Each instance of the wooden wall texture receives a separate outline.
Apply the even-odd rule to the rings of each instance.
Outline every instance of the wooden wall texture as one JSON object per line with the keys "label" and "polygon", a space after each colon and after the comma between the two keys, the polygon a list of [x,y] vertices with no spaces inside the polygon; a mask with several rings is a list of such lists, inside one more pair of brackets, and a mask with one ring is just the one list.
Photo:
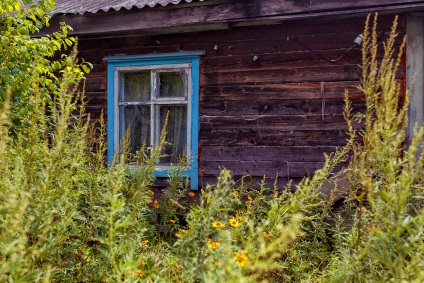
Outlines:
{"label": "wooden wall texture", "polygon": [[[102,61],[103,56],[132,55],[204,50],[205,54],[201,60],[199,162],[201,184],[213,183],[222,167],[232,170],[236,179],[248,173],[256,183],[266,174],[268,183],[273,183],[275,176],[279,175],[278,184],[282,187],[290,178],[296,182],[305,176],[310,176],[323,165],[324,153],[328,154],[345,144],[346,138],[343,114],[343,94],[347,88],[356,110],[364,110],[362,95],[357,89],[361,72],[361,55],[360,48],[348,50],[356,36],[363,31],[365,17],[342,19],[315,18],[311,20],[287,21],[276,25],[235,27],[225,30],[150,36],[133,36],[102,39],[80,38],[79,43],[80,56],[95,65],[87,80],[86,91],[88,102],[87,109],[94,117],[98,117],[101,110],[106,110],[106,63]],[[379,26],[380,36],[384,37],[390,30],[393,16],[380,17]],[[401,18],[399,31],[404,34],[404,24]],[[335,59],[341,57],[335,63],[322,58]]]}

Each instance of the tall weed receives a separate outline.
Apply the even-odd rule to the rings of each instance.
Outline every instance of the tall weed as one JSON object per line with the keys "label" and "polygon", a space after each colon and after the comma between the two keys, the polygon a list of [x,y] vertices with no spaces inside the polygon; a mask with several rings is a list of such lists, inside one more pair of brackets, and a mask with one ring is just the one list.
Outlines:
{"label": "tall weed", "polygon": [[[358,282],[423,281],[423,210],[422,167],[424,159],[421,148],[424,131],[417,129],[409,145],[405,145],[409,95],[403,93],[397,75],[403,50],[402,45],[397,58],[393,60],[396,25],[384,46],[383,59],[379,60],[375,21],[372,27],[367,23],[364,35],[362,90],[366,97],[366,113],[353,115],[347,98],[346,116],[350,138],[346,146],[326,157],[325,166],[310,179],[306,178],[294,188],[267,188],[264,181],[259,189],[254,189],[246,182],[236,185],[229,171],[223,170],[216,185],[205,187],[198,196],[198,204],[189,206],[186,200],[197,196],[190,191],[178,165],[170,174],[168,188],[161,192],[153,187],[155,164],[161,148],[142,148],[135,156],[128,154],[128,134],[121,152],[110,165],[105,163],[106,144],[103,122],[95,129],[83,111],[83,95],[78,92],[77,84],[84,75],[77,66],[74,52],[70,57],[68,68],[63,69],[51,101],[42,100],[42,88],[35,77],[26,80],[31,86],[31,111],[20,117],[26,131],[11,131],[13,112],[12,88],[8,87],[0,116],[0,282]],[[347,191],[345,212],[352,217],[352,223],[347,224],[345,219],[328,221],[332,214],[332,194],[336,190]],[[322,189],[330,184],[334,189],[329,198],[322,195]],[[357,119],[364,121],[364,130],[356,131],[353,126]],[[335,167],[348,161],[349,165],[334,175]],[[129,168],[128,160],[138,162],[138,166]]]}
{"label": "tall weed", "polygon": [[[420,282],[424,281],[423,262],[423,238],[424,221],[422,180],[423,176],[423,157],[422,150],[423,128],[416,127],[409,146],[406,145],[409,101],[409,89],[404,93],[403,87],[397,76],[404,50],[405,39],[396,53],[395,45],[397,21],[395,20],[390,36],[385,43],[381,61],[377,42],[377,15],[371,27],[368,18],[365,29],[363,47],[363,72],[361,88],[366,98],[366,113],[360,116],[365,122],[365,129],[358,133],[350,127],[351,138],[362,135],[362,142],[353,144],[352,157],[348,170],[351,183],[348,204],[357,206],[353,225],[346,234],[337,234],[340,240],[329,267],[325,274],[330,282],[377,282]],[[355,117],[350,117],[347,123],[351,126]]]}

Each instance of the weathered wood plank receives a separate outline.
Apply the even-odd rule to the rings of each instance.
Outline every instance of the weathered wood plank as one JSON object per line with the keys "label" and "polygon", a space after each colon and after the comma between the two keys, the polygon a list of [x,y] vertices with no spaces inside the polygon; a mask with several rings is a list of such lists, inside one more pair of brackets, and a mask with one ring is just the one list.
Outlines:
{"label": "weathered wood plank", "polygon": [[210,131],[214,132],[215,130],[248,129],[260,132],[263,130],[287,131],[293,130],[313,130],[318,128],[322,130],[335,130],[344,129],[346,126],[343,115],[339,114],[339,115],[334,114],[332,115],[324,115],[324,122],[321,115],[244,115],[240,117],[239,115],[235,116],[200,116],[200,127],[201,131]]}
{"label": "weathered wood plank", "polygon": [[324,164],[323,162],[288,162],[288,178],[299,178],[306,177],[310,178],[314,175],[315,171],[322,168]]}
{"label": "weathered wood plank", "polygon": [[[86,14],[82,15],[62,15],[56,16],[51,20],[50,27],[43,29],[42,34],[49,34],[58,29],[60,22],[65,21],[74,28],[71,34],[86,35],[97,35],[107,33],[115,33],[133,31],[135,30],[144,31],[154,28],[156,33],[160,32],[157,28],[180,28],[186,26],[188,31],[190,31],[190,26],[197,24],[213,24],[224,23],[229,18],[243,18],[248,17],[251,10],[251,5],[250,1],[233,1],[233,3],[214,5],[180,8],[170,10],[152,9],[143,9],[136,13],[132,13],[127,11],[102,13],[98,13],[95,15]],[[186,16],[190,14],[194,16]]]}
{"label": "weathered wood plank", "polygon": [[377,6],[382,6],[402,4],[418,4],[422,1],[414,0],[405,0],[401,1],[395,0],[371,0],[373,1],[367,0],[347,1],[331,0],[315,0],[311,2],[310,9],[311,11],[330,10],[352,9],[357,7],[359,8],[363,8]]}
{"label": "weathered wood plank", "polygon": [[200,131],[199,136],[199,143],[203,146],[214,146],[218,145],[223,146],[250,146],[254,145],[259,146],[326,146],[330,145],[335,146],[343,146],[347,143],[348,135],[346,134],[344,129],[334,130],[324,130],[320,129],[308,130],[294,130],[290,131],[264,130],[259,131],[251,129],[238,129],[222,130],[218,129],[213,131]]}
{"label": "weathered wood plank", "polygon": [[263,175],[275,176],[276,172],[280,176],[284,177],[288,177],[287,162],[277,160],[275,161],[261,161],[249,160],[247,161],[203,161],[201,163],[201,170],[203,174],[215,175],[219,175],[219,174],[223,168],[231,170],[234,175],[240,176],[248,174],[254,176],[265,176]]}
{"label": "weathered wood plank", "polygon": [[230,71],[218,73],[212,73],[207,75],[201,74],[201,80],[204,85],[213,85],[230,84],[231,82],[246,83],[285,83],[300,82],[335,81],[358,80],[361,70],[359,66],[355,64],[350,64],[352,65],[315,67],[291,68],[288,69],[284,68],[269,70],[247,71],[232,72]]}
{"label": "weathered wood plank", "polygon": [[101,92],[105,93],[107,88],[107,80],[106,76],[98,77],[94,76],[91,74],[89,74],[85,82],[85,87],[87,92]]}
{"label": "weathered wood plank", "polygon": [[411,88],[411,92],[410,101],[411,105],[409,109],[408,132],[409,139],[411,139],[414,134],[414,124],[423,125],[424,119],[424,111],[423,107],[424,101],[424,63],[424,17],[420,16],[411,16],[408,17],[408,26],[407,24],[408,34],[406,52],[408,68],[407,69],[407,86]]}
{"label": "weathered wood plank", "polygon": [[201,146],[201,155],[200,164],[205,161],[234,161],[232,162],[256,160],[257,161],[280,161],[299,162],[303,161],[312,162],[324,162],[324,153],[330,154],[336,150],[336,146],[299,147],[257,146],[250,146],[241,147],[227,146]]}
{"label": "weathered wood plank", "polygon": [[[336,38],[338,34],[350,34],[355,36],[363,32],[366,16],[356,17],[354,21],[351,19],[337,19],[337,25],[334,24],[335,20],[329,17],[325,18],[296,21],[288,21],[278,25],[254,26],[232,28],[229,30],[222,30],[199,32],[195,34],[191,40],[179,34],[172,34],[144,37],[138,41],[136,36],[126,40],[128,46],[137,46],[142,45],[153,46],[158,45],[157,41],[164,45],[168,45],[174,42],[178,42],[184,45],[192,43],[215,43],[217,44],[229,42],[249,41],[253,39],[261,39],[265,41],[271,40],[276,38],[297,37],[302,40],[305,38],[329,34],[336,35],[329,40],[339,40]],[[393,15],[380,15],[378,25],[379,33],[391,27],[394,17]],[[404,27],[401,21],[398,27],[398,32],[404,32]],[[227,36],[230,32],[231,37]]]}
{"label": "weathered wood plank", "polygon": [[[203,85],[200,98],[202,102],[217,101],[223,102],[226,101],[239,101],[253,99],[258,97],[262,100],[306,99],[320,99],[321,95],[320,90],[321,82],[279,83],[275,83],[251,84],[251,85],[241,82],[235,82],[231,83],[218,85]],[[344,96],[345,89],[349,89],[349,96],[353,98],[364,96],[358,89],[359,81],[354,80],[352,81],[341,81],[337,82],[331,81],[326,81],[324,85],[325,87],[325,98],[342,99]]]}
{"label": "weathered wood plank", "polygon": [[[327,59],[309,51],[302,51],[278,53],[261,53],[259,52],[255,54],[248,53],[248,54],[225,56],[219,56],[203,57],[203,72],[206,73],[220,72],[231,68],[235,71],[240,70],[246,70],[253,69],[258,70],[266,68],[272,68],[284,66],[286,68],[293,68],[306,65],[311,66],[341,65],[346,64],[359,64],[361,60],[359,54],[360,54],[359,50],[354,51],[338,50],[325,50],[319,54],[327,58]],[[337,62],[328,62],[332,59],[337,60]]]}
{"label": "weathered wood plank", "polygon": [[[325,99],[325,102],[321,99],[296,99],[290,100],[282,99],[264,100],[259,96],[249,98],[249,97],[241,101],[210,101],[207,103],[201,103],[200,110],[202,115],[213,116],[238,115],[276,115],[280,114],[287,115],[321,115],[323,111],[326,115],[337,114],[342,114],[344,109],[345,103],[341,98],[337,99]],[[365,104],[361,101],[355,100],[352,104],[354,112],[365,110]]]}
{"label": "weathered wood plank", "polygon": [[341,6],[339,2],[323,1],[309,3],[305,0],[299,1],[291,1],[265,0],[257,0],[253,1],[230,1],[226,3],[211,5],[188,7],[176,7],[172,9],[142,9],[137,13],[126,11],[79,15],[55,16],[51,21],[51,26],[42,30],[40,35],[49,34],[58,29],[59,23],[65,21],[75,29],[71,34],[86,35],[112,34],[122,36],[129,32],[150,33],[190,32],[196,29],[210,29],[209,25],[214,25],[213,29],[228,28],[228,22],[238,23],[270,20],[276,22],[291,19],[306,19],[320,14],[325,15],[351,14],[384,10],[394,10],[400,8],[415,8],[424,7],[423,1],[411,1],[399,3],[399,1],[372,2],[366,1],[345,1]]}

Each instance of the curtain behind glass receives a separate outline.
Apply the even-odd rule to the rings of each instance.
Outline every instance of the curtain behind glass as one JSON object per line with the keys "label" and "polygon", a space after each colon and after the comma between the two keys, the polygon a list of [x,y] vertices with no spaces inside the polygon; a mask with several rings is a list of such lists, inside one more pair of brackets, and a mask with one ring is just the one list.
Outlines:
{"label": "curtain behind glass", "polygon": [[161,153],[167,156],[160,158],[159,163],[162,164],[175,164],[181,161],[182,158],[185,158],[182,163],[186,165],[186,157],[187,133],[187,108],[184,104],[184,106],[160,106],[160,128],[163,129],[166,118],[168,112],[169,113],[167,127],[166,143]]}
{"label": "curtain behind glass", "polygon": [[[126,130],[129,129],[130,133],[130,142],[129,140],[130,153],[134,153],[141,148],[143,143],[150,144],[150,106],[146,105],[145,106],[135,105],[130,105],[128,106],[121,106],[120,108],[123,113],[123,119],[121,122],[121,138]],[[150,71],[146,71],[142,72],[129,72],[123,74],[124,87],[121,102],[145,102],[150,101]]]}
{"label": "curtain behind glass", "polygon": [[159,97],[183,97],[185,96],[184,85],[184,73],[185,72],[182,71],[178,72],[160,72],[159,75],[159,81],[160,85],[159,90]]}

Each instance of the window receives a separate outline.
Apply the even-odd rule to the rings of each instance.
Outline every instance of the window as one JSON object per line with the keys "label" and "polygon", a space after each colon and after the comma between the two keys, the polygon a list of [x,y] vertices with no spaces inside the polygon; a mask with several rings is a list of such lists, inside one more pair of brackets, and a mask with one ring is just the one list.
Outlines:
{"label": "window", "polygon": [[197,159],[198,137],[198,96],[199,74],[199,56],[204,52],[181,52],[170,54],[159,54],[140,56],[120,56],[104,58],[108,63],[108,161],[112,162],[114,154],[119,150],[122,138],[128,128],[130,132],[130,152],[135,153],[145,143],[150,146],[158,145],[160,141],[160,133],[168,116],[166,142],[162,152],[165,156],[158,159],[155,173],[156,177],[166,177],[172,164],[182,163],[184,165],[183,176],[189,178],[192,190],[198,188],[198,163]]}

